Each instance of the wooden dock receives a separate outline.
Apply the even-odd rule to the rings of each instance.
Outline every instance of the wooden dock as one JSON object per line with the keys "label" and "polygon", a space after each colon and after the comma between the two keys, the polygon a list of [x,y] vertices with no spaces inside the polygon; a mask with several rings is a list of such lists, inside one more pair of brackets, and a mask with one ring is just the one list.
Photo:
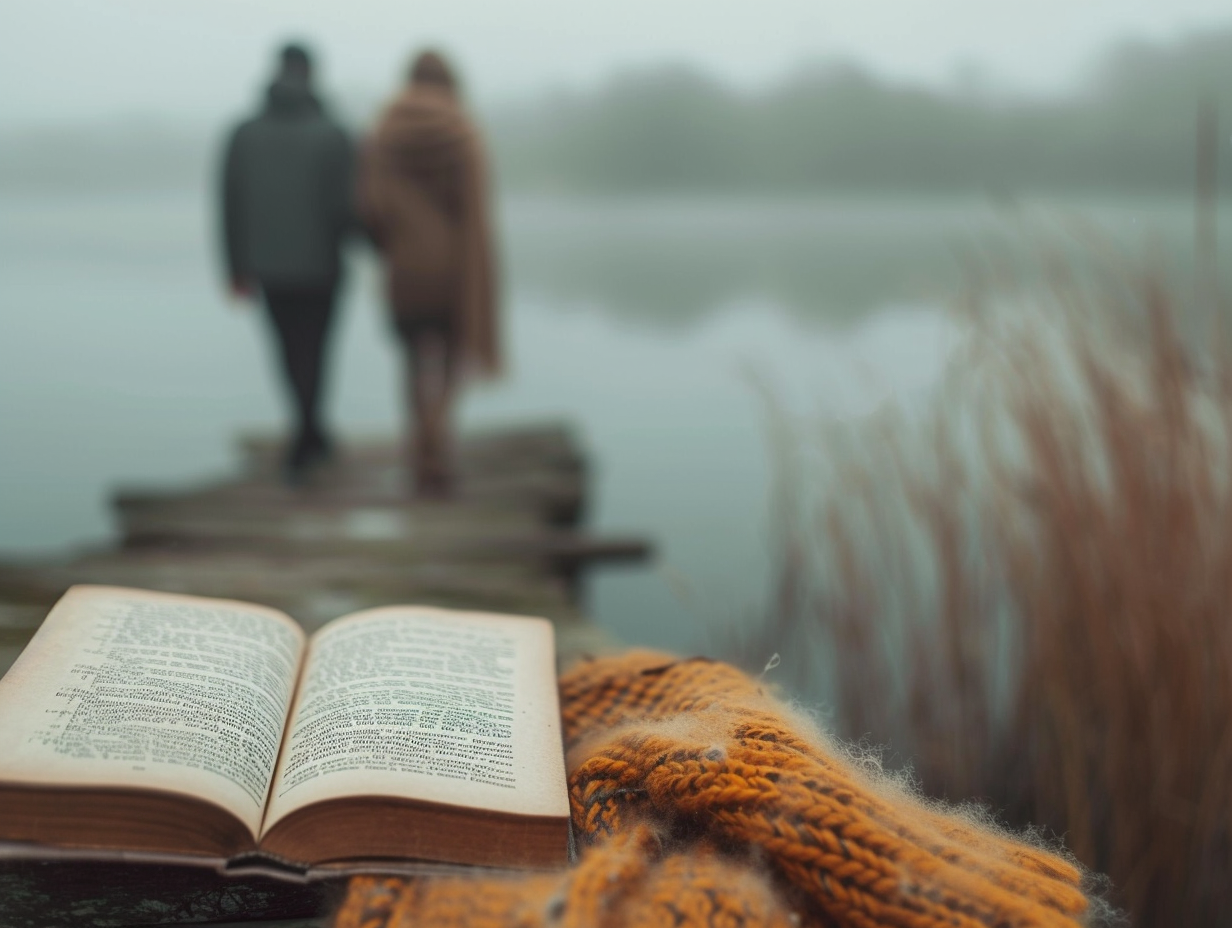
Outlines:
{"label": "wooden dock", "polygon": [[546,616],[555,622],[561,660],[612,646],[583,615],[581,578],[586,567],[599,562],[644,560],[650,553],[649,543],[639,538],[600,538],[583,532],[588,486],[586,457],[565,426],[548,425],[479,433],[461,440],[457,494],[447,501],[420,501],[409,497],[402,455],[395,440],[351,442],[303,488],[288,488],[278,480],[279,443],[263,436],[241,439],[239,472],[233,478],[182,487],[121,489],[112,498],[122,537],[116,545],[37,560],[0,562],[0,673],[7,669],[55,601],[73,583],[102,583],[247,600],[281,608],[310,630],[339,615],[371,606],[412,603]]}

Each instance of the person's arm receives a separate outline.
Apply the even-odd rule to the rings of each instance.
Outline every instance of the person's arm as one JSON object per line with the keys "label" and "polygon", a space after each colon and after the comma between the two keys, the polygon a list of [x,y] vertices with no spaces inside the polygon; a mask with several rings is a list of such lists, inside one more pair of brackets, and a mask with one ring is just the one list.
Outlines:
{"label": "person's arm", "polygon": [[362,143],[358,153],[356,175],[352,195],[352,199],[359,226],[377,249],[383,248],[385,237],[384,211],[375,139],[369,138]]}
{"label": "person's arm", "polygon": [[222,246],[230,292],[235,299],[249,298],[256,288],[250,270],[245,266],[243,256],[245,251],[243,239],[244,232],[241,207],[242,189],[240,159],[242,128],[233,131],[227,142],[222,165],[220,188],[220,222]]}
{"label": "person's arm", "polygon": [[339,240],[363,231],[356,207],[354,193],[356,181],[356,164],[355,145],[348,133],[339,128],[336,135],[332,160],[328,208]]}

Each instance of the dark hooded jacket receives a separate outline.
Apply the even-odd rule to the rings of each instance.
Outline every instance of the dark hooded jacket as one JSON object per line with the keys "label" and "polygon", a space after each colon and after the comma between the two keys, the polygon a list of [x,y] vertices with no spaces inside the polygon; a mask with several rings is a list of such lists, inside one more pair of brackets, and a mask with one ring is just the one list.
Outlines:
{"label": "dark hooded jacket", "polygon": [[353,225],[353,145],[344,130],[327,115],[309,87],[301,82],[283,79],[270,85],[262,113],[240,124],[228,138],[223,168],[221,206],[224,253],[231,280],[251,280],[267,286],[325,286],[339,277],[341,243]]}

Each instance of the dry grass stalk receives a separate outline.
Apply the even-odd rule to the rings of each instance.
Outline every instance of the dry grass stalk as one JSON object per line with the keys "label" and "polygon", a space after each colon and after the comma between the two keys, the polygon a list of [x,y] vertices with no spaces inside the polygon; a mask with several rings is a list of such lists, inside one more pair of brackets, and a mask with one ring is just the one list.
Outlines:
{"label": "dry grass stalk", "polygon": [[1036,825],[1059,834],[1086,865],[1111,876],[1119,900],[1140,926],[1217,926],[1232,921],[1232,358],[1208,343],[1195,364],[1162,288],[1150,282],[1117,292],[1118,310],[1129,294],[1138,309],[1111,323],[1091,316],[1092,282],[1056,271],[1053,294],[1068,310],[1048,328],[988,330],[977,359],[960,367],[921,443],[905,439],[903,422],[882,423],[873,441],[827,447],[827,471],[817,485],[783,416],[778,418],[779,479],[780,591],[758,647],[789,653],[798,682],[814,694],[817,666],[832,674],[837,727],[849,737],[874,739],[911,763],[926,792],[988,803],[1014,825]]}

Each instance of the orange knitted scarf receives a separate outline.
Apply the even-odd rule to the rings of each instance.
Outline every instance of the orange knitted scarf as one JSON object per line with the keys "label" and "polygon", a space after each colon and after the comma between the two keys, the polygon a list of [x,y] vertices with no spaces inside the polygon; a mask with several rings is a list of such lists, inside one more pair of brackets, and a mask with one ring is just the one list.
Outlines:
{"label": "orange knitted scarf", "polygon": [[1090,903],[1080,888],[1081,871],[1065,860],[922,802],[901,788],[863,771],[784,705],[764,695],[758,682],[727,665],[700,659],[674,661],[662,655],[639,653],[583,663],[560,680],[573,826],[581,849],[579,863],[563,873],[504,878],[355,878],[336,918],[336,928],[410,928],[414,926],[704,926],[900,926],[904,928],[1013,928],[1086,925]]}

